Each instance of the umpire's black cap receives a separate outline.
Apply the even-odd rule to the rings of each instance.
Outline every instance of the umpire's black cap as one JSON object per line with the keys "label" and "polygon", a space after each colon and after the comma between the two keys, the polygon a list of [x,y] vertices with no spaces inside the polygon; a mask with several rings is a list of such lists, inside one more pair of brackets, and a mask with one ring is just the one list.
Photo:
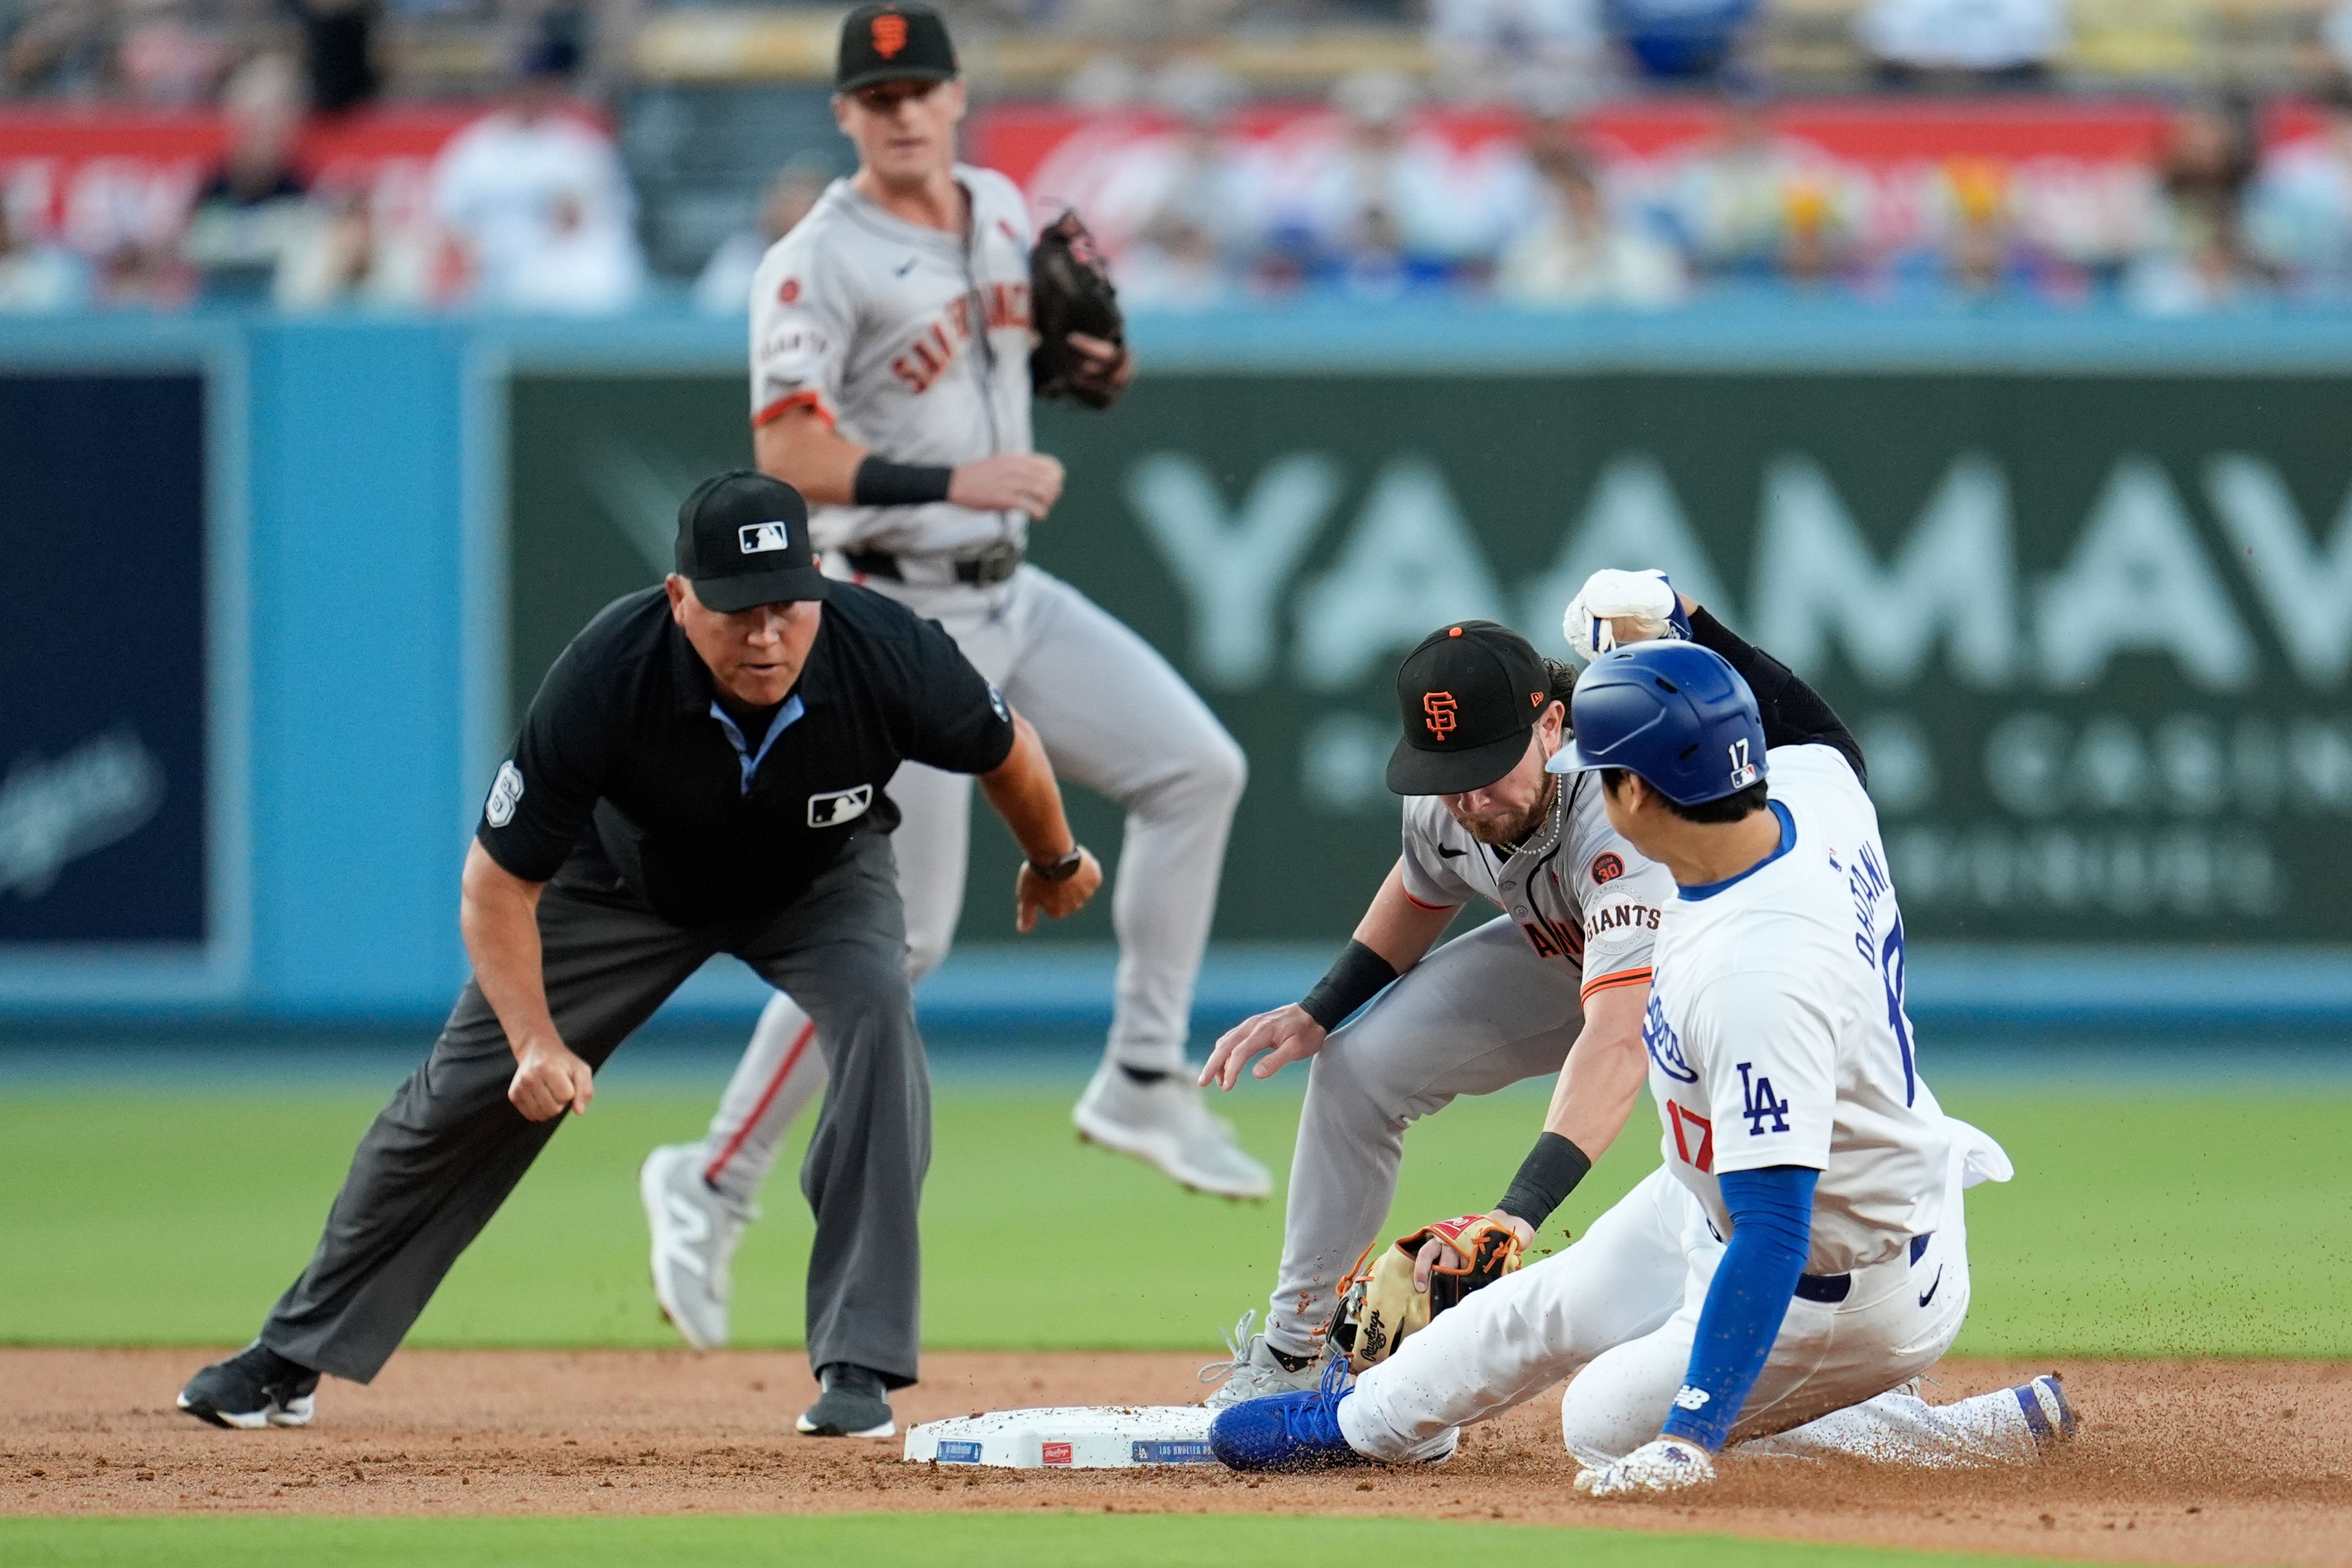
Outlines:
{"label": "umpire's black cap", "polygon": [[827,595],[827,582],[814,562],[805,501],[794,487],[751,470],[733,470],[703,481],[680,505],[676,549],[676,571],[693,584],[697,599],[712,610],[733,613],[772,603],[824,600]]}
{"label": "umpire's black cap", "polygon": [[1528,751],[1528,736],[1550,700],[1550,674],[1532,644],[1517,633],[1491,621],[1475,620],[1448,625],[1427,637],[1407,656],[1399,671],[1396,688],[1404,731],[1385,770],[1388,787],[1400,795],[1454,795],[1483,789],[1508,773]]}
{"label": "umpire's black cap", "polygon": [[845,93],[882,82],[911,80],[935,82],[952,79],[960,74],[958,59],[942,16],[925,4],[866,4],[853,10],[844,21],[838,47],[835,90]]}

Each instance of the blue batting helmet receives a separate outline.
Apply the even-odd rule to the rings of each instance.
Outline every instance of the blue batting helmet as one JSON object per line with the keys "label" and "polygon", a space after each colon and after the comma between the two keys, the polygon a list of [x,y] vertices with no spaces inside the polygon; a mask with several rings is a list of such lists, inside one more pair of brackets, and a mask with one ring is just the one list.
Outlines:
{"label": "blue batting helmet", "polygon": [[1766,777],[1766,744],[1756,699],[1745,681],[1722,656],[1694,643],[1662,639],[1622,647],[1599,658],[1578,679],[1571,706],[1572,738],[1547,764],[1555,774],[1614,767],[1632,772],[1678,805],[1694,805],[1727,796]]}

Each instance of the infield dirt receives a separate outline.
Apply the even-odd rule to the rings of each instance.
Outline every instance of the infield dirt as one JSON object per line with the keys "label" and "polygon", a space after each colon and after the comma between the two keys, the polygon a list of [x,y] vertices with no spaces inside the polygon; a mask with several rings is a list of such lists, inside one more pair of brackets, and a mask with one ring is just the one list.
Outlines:
{"label": "infield dirt", "polygon": [[[1812,1540],[2164,1563],[2352,1564],[2352,1366],[2344,1363],[2095,1362],[2060,1363],[2085,1428],[2077,1441],[2042,1464],[2011,1470],[1934,1473],[1735,1458],[1718,1485],[1685,1502],[1609,1506],[1576,1498],[1549,1394],[1466,1436],[1460,1456],[1437,1470],[1352,1469],[1314,1478],[1250,1479],[1213,1468],[1096,1472],[944,1469],[902,1463],[899,1440],[821,1440],[794,1436],[790,1424],[815,1390],[794,1353],[407,1352],[370,1387],[326,1383],[313,1428],[240,1434],[204,1426],[171,1407],[177,1387],[208,1355],[184,1351],[0,1350],[0,1510],[21,1512],[562,1513],[1076,1509],[1091,1510],[1389,1513],[1726,1532]],[[1195,1357],[1164,1354],[995,1352],[929,1356],[924,1383],[895,1398],[900,1422],[1040,1404],[1184,1403],[1199,1397]],[[2048,1366],[1957,1360],[1940,1368],[1930,1398],[1947,1400],[2019,1381]]]}

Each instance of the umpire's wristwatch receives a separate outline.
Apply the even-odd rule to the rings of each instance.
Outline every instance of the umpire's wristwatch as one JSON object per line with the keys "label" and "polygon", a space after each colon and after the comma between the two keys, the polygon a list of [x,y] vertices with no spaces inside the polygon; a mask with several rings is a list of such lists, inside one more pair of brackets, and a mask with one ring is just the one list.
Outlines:
{"label": "umpire's wristwatch", "polygon": [[1064,855],[1051,861],[1028,860],[1027,865],[1032,873],[1044,882],[1055,883],[1066,880],[1076,873],[1083,862],[1084,848],[1074,842],[1072,848]]}

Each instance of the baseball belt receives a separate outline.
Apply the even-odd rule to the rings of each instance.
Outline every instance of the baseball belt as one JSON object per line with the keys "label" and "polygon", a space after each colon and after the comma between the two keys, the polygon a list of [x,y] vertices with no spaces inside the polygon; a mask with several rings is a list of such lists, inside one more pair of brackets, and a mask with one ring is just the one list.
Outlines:
{"label": "baseball belt", "polygon": [[[1793,1293],[1796,1298],[1832,1305],[1844,1300],[1852,1290],[1853,1276],[1850,1272],[1834,1275],[1801,1274]],[[1930,1232],[1914,1235],[1908,1242],[1908,1263],[1915,1266],[1926,1251],[1934,1233]]]}
{"label": "baseball belt", "polygon": [[[1002,540],[978,554],[940,562],[935,557],[919,557],[950,568],[956,584],[971,586],[992,586],[1008,580],[1024,562],[1025,552],[1021,545]],[[868,576],[903,582],[907,580],[901,556],[887,551],[848,549],[842,553],[852,570]]]}

